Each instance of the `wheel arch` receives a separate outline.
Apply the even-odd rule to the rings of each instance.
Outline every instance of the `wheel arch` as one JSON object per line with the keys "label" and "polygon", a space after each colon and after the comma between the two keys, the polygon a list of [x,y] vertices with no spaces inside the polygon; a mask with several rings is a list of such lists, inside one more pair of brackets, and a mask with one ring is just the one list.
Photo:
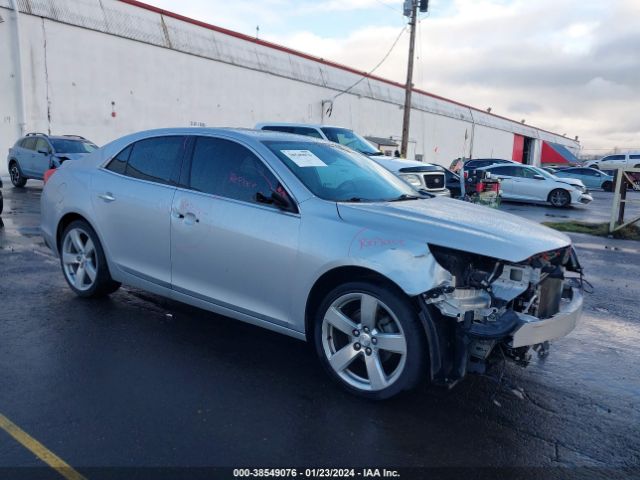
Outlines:
{"label": "wheel arch", "polygon": [[103,250],[104,252],[104,243],[98,231],[90,220],[84,215],[74,211],[68,212],[63,215],[58,222],[56,229],[55,239],[56,245],[56,250],[58,253],[60,252],[62,235],[64,231],[73,221],[80,220],[84,221],[91,227],[98,237],[102,245]]}
{"label": "wheel arch", "polygon": [[311,340],[313,329],[313,319],[314,313],[321,303],[324,298],[333,288],[342,283],[360,281],[375,281],[392,288],[403,295],[407,296],[399,285],[387,277],[374,270],[365,267],[349,265],[351,266],[342,266],[334,268],[322,274],[316,281],[312,287],[307,298],[305,309],[305,332],[308,341]]}

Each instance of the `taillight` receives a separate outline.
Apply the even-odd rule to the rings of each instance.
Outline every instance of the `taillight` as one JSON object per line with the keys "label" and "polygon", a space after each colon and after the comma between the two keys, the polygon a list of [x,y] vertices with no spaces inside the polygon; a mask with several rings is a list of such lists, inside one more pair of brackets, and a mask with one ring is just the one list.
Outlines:
{"label": "taillight", "polygon": [[468,171],[464,171],[464,177],[465,181],[467,179],[469,174]]}
{"label": "taillight", "polygon": [[54,168],[50,169],[47,169],[49,170],[45,171],[43,179],[45,185],[47,182],[54,173],[55,173],[56,169]]}

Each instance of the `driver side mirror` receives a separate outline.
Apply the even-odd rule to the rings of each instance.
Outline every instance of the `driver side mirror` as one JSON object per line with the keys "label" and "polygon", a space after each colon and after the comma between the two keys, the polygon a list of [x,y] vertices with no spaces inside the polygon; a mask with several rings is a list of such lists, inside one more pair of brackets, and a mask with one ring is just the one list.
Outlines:
{"label": "driver side mirror", "polygon": [[39,149],[41,150],[38,150],[38,153],[45,155],[49,155],[49,151],[43,149]]}
{"label": "driver side mirror", "polygon": [[276,192],[272,192],[270,196],[268,197],[260,192],[256,193],[256,202],[269,205],[274,205],[282,210],[291,212],[295,212],[296,210],[288,199]]}
{"label": "driver side mirror", "polygon": [[540,175],[534,175],[533,178],[537,180],[544,180],[545,178],[544,176]]}

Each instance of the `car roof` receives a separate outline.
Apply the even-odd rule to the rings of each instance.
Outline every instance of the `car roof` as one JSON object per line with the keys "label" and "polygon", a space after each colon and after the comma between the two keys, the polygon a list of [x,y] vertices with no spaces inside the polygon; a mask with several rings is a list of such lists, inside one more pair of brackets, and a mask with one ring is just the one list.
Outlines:
{"label": "car roof", "polygon": [[496,163],[519,163],[512,160],[495,158],[477,158],[475,159],[470,159],[466,161],[466,163],[475,162],[483,162],[488,161]]}
{"label": "car roof", "polygon": [[246,128],[216,127],[177,127],[173,128],[166,128],[141,131],[137,132],[119,139],[129,138],[133,141],[156,136],[179,135],[207,136],[216,135],[220,135],[234,138],[238,140],[252,141],[288,141],[295,140],[307,142],[322,143],[332,143],[323,139],[307,136],[275,131],[250,129]]}
{"label": "car roof", "polygon": [[45,138],[51,140],[58,140],[79,141],[86,141],[91,142],[89,139],[83,138],[79,136],[69,135],[49,135],[42,133],[32,133],[34,134],[29,134],[22,137],[22,139],[31,138]]}
{"label": "car roof", "polygon": [[[512,167],[522,167],[520,168],[530,167],[541,168],[534,165],[520,164],[522,163],[515,162],[511,163],[511,162],[506,162],[504,163],[498,163],[482,167],[481,167],[477,170],[484,170],[493,168],[509,166]],[[504,164],[508,163],[508,165]]]}
{"label": "car roof", "polygon": [[353,130],[349,128],[337,125],[317,124],[300,123],[290,122],[260,122],[255,125],[255,129],[260,129],[265,126],[272,126],[276,127],[280,126],[285,127],[308,127],[321,129],[324,128],[343,128],[347,130]]}

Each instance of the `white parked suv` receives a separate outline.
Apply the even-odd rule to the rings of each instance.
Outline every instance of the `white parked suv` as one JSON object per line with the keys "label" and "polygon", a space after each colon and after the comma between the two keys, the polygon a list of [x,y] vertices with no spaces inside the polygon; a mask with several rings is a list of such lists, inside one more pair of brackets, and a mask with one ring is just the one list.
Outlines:
{"label": "white parked suv", "polygon": [[346,146],[367,156],[411,185],[418,190],[424,190],[433,195],[450,197],[451,193],[446,187],[446,178],[444,168],[438,165],[411,160],[399,159],[383,155],[379,150],[364,138],[352,130],[340,127],[323,125],[288,123],[269,123],[259,123],[254,127],[258,130],[276,131],[307,136],[328,140]]}
{"label": "white parked suv", "polygon": [[623,168],[640,168],[640,152],[630,152],[625,154],[616,154],[603,157],[602,159],[586,162],[584,166],[602,170],[613,170]]}

